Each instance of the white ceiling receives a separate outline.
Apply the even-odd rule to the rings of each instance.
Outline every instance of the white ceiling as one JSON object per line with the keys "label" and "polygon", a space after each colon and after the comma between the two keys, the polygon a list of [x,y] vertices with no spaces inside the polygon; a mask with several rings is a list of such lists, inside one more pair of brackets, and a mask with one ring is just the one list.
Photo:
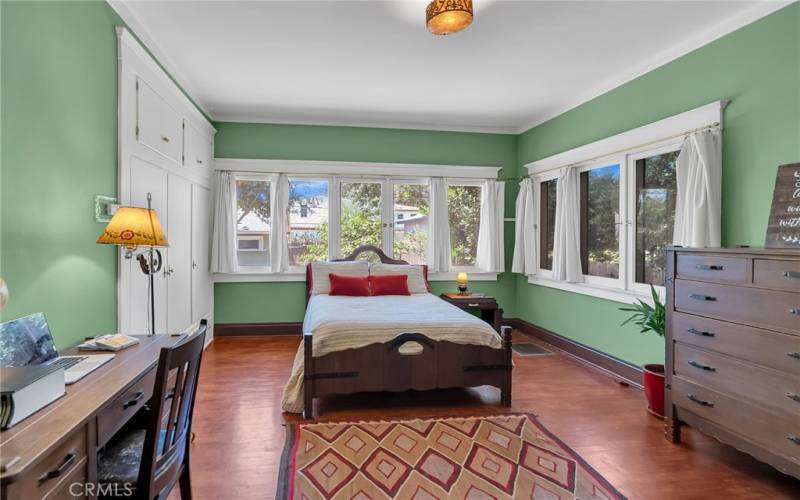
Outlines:
{"label": "white ceiling", "polygon": [[302,123],[503,132],[519,133],[777,9],[787,2],[715,1],[553,2],[476,0],[474,25],[460,33],[445,37],[430,35],[424,27],[425,0],[387,1],[110,1],[113,7],[199,105],[215,120],[280,123]]}

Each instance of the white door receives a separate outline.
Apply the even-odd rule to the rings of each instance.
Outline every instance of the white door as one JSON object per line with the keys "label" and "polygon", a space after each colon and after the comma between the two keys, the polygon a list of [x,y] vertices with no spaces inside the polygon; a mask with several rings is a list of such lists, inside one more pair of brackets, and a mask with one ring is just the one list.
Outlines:
{"label": "white door", "polygon": [[[163,169],[135,157],[131,157],[130,204],[137,207],[147,207],[147,193],[152,195],[152,206],[165,229],[169,242],[170,236],[167,215],[168,211],[167,186],[167,174]],[[144,335],[150,333],[150,310],[149,279],[143,272],[137,259],[123,259],[123,271],[129,275],[128,283],[130,288],[128,295],[130,299],[122,312],[123,316],[122,321],[123,333]],[[167,325],[167,287],[163,274],[159,273],[154,278],[155,314],[155,332],[165,333]],[[167,249],[159,249],[165,259]],[[138,248],[137,253],[144,252],[145,248]]]}
{"label": "white door", "polygon": [[169,243],[168,256],[164,272],[167,282],[167,289],[169,310],[167,316],[167,331],[171,333],[178,332],[188,327],[191,322],[191,230],[192,190],[190,181],[174,175],[169,175],[168,184],[168,221],[167,238]]}
{"label": "white door", "polygon": [[203,318],[208,318],[210,311],[211,280],[209,255],[210,239],[209,235],[210,221],[210,190],[197,184],[192,184],[192,280],[192,322],[196,322]]}

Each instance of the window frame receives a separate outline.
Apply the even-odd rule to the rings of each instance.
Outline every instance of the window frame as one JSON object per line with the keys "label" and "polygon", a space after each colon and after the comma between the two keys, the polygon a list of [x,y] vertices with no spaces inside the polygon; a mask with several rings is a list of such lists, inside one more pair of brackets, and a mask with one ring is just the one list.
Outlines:
{"label": "window frame", "polygon": [[[234,184],[235,188],[234,195],[234,206],[238,214],[238,181],[255,181],[268,183],[269,189],[270,203],[272,203],[274,174],[248,173],[234,173]],[[267,234],[268,243],[266,247],[261,243],[259,250],[239,250],[238,245],[239,234],[238,223],[234,222],[234,232],[236,235],[236,256],[238,264],[238,252],[243,251],[247,252],[266,251],[268,256],[268,262],[271,262],[271,258],[269,245],[272,235],[272,225],[273,215],[270,209],[270,223],[269,221],[270,230]],[[269,265],[265,266],[251,266],[237,265],[239,272],[236,274],[255,274],[270,273],[271,269]],[[259,235],[263,242],[263,235]],[[242,236],[252,236],[246,234]]]}
{"label": "window frame", "polygon": [[542,219],[545,213],[541,209],[544,198],[542,196],[542,185],[547,182],[558,179],[558,170],[554,170],[534,176],[533,178],[534,200],[538,200],[538,204],[535,208],[534,223],[536,252],[539,257],[536,260],[536,269],[533,275],[543,279],[553,280],[552,265],[550,270],[542,267],[542,260],[546,245],[543,244],[542,238],[544,234],[542,230],[543,226]]}
{"label": "window frame", "polygon": [[[381,217],[386,226],[382,228],[382,249],[388,255],[393,255],[394,239],[394,186],[406,184],[430,186],[431,175],[375,175],[355,174],[339,175],[328,173],[299,172],[295,170],[296,164],[285,172],[241,171],[234,172],[235,180],[252,180],[269,182],[271,191],[276,177],[280,173],[286,173],[289,181],[297,179],[326,180],[328,184],[328,259],[337,258],[341,248],[341,183],[346,182],[372,182],[381,184]],[[272,272],[270,267],[252,266],[239,266],[237,273],[214,273],[214,282],[236,282],[305,281],[305,266],[292,266],[285,272]],[[471,177],[445,177],[448,186],[452,185],[475,186],[483,189],[486,179],[496,179],[497,167],[472,167],[440,166],[443,171],[435,174],[448,174],[447,170],[460,173],[466,170],[480,172],[481,176]],[[457,272],[469,272],[471,281],[496,281],[498,273],[484,271],[474,266],[453,266],[449,272],[435,273],[429,274],[429,281],[455,281]],[[262,163],[270,165],[275,164],[275,160],[222,160],[241,164]],[[392,169],[395,165],[370,164],[374,172],[387,168]],[[427,250],[427,260],[432,254],[433,243],[429,235]],[[327,167],[341,164],[338,162],[312,162]],[[416,174],[419,169],[410,168],[410,173]],[[491,177],[485,175],[491,170],[495,175]],[[323,168],[319,170],[331,170],[331,168]],[[349,167],[341,170],[348,171]]]}

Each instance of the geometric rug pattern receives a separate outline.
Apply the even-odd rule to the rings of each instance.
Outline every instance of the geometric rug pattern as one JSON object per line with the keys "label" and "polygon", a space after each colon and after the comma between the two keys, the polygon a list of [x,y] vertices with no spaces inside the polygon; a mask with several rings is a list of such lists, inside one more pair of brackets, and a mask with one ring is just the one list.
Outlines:
{"label": "geometric rug pattern", "polygon": [[304,423],[287,425],[287,439],[282,460],[277,495],[279,499],[311,500],[315,499],[358,500],[396,499],[429,500],[459,499],[480,500],[524,498],[538,500],[592,499],[625,499],[622,495],[580,457],[543,426],[532,414],[507,414],[507,415],[361,422]]}

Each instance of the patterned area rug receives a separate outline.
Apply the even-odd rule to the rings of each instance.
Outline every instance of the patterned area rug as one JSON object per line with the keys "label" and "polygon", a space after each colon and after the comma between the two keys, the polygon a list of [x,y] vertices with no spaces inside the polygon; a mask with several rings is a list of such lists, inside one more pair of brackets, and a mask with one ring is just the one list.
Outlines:
{"label": "patterned area rug", "polygon": [[480,500],[522,498],[540,500],[586,499],[624,499],[622,495],[579,456],[542,425],[532,414],[508,414],[497,416],[421,419],[390,421],[314,423],[287,425],[287,439],[282,460],[277,495],[279,499],[313,500],[319,499],[356,500],[383,499],[412,499],[416,500],[457,499]]}

